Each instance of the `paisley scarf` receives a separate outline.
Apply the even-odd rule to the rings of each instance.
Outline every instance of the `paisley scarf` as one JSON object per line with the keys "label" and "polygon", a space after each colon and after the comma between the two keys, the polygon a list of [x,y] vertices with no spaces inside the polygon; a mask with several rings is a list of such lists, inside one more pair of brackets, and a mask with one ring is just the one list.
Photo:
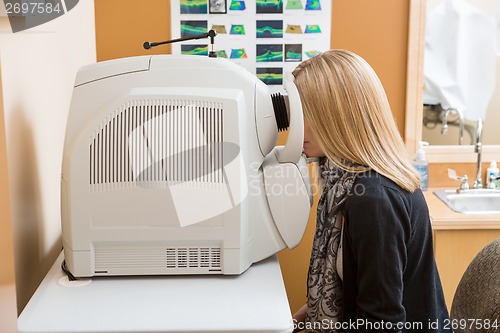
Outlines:
{"label": "paisley scarf", "polygon": [[337,256],[341,242],[342,218],[342,209],[355,181],[357,173],[349,172],[338,167],[326,158],[322,158],[319,163],[320,174],[323,184],[323,191],[318,204],[315,236],[313,243],[308,274],[308,296],[306,321],[310,327],[317,327],[306,332],[336,332],[332,327],[321,327],[320,323],[334,323],[341,320],[343,313],[343,304],[342,281],[337,270]]}

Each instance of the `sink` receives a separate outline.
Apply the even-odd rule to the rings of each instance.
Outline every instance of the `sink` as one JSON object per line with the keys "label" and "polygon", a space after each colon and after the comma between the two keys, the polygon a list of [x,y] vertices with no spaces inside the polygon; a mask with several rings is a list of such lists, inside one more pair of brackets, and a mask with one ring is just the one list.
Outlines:
{"label": "sink", "polygon": [[457,193],[457,190],[435,190],[434,194],[449,207],[454,211],[465,214],[500,214],[500,190],[486,189],[474,189],[470,190],[464,190]]}

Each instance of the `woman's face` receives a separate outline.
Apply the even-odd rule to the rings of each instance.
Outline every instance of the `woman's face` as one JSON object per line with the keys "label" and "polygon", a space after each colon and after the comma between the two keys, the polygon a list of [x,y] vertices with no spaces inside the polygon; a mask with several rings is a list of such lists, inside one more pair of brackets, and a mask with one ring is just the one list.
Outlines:
{"label": "woman's face", "polygon": [[313,157],[324,157],[325,155],[322,149],[318,143],[311,128],[310,127],[308,122],[304,119],[304,135],[303,150],[305,155],[310,158]]}

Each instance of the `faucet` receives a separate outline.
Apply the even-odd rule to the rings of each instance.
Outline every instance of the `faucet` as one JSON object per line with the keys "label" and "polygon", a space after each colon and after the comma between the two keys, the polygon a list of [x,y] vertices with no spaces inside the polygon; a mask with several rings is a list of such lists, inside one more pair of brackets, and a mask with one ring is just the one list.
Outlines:
{"label": "faucet", "polygon": [[448,109],[444,111],[444,115],[442,115],[442,123],[441,134],[447,134],[448,130],[448,124],[447,119],[449,114],[451,110],[449,109]]}
{"label": "faucet", "polygon": [[463,113],[459,110],[455,108],[448,108],[444,110],[443,110],[441,114],[441,119],[442,123],[441,134],[446,134],[448,130],[448,115],[451,113],[455,113],[458,115],[459,119],[459,132],[458,145],[462,145],[463,140],[464,126],[464,118]]}
{"label": "faucet", "polygon": [[465,175],[462,177],[461,177],[457,175],[455,170],[448,168],[448,177],[451,179],[455,180],[459,180],[461,183],[459,189],[458,188],[456,192],[459,193],[466,191],[470,189],[468,182],[468,177],[469,176]]}
{"label": "faucet", "polygon": [[476,130],[475,146],[474,151],[477,155],[476,176],[473,186],[474,189],[480,189],[483,187],[482,184],[482,169],[481,165],[482,161],[482,146],[481,139],[482,141],[483,122],[481,118],[478,118]]}

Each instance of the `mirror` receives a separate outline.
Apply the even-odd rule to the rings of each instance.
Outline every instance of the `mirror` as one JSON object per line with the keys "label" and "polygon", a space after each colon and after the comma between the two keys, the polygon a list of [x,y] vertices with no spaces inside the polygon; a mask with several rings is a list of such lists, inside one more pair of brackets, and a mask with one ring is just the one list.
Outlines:
{"label": "mirror", "polygon": [[[500,58],[497,50],[500,46],[496,46],[495,32],[496,28],[495,13],[500,20],[500,0],[441,0],[427,0],[425,29],[424,74],[425,89],[422,114],[422,140],[434,145],[470,145],[475,142],[477,117],[483,118],[482,144],[500,144],[500,131],[497,127],[500,123]],[[439,70],[449,64],[452,69],[456,62],[456,73],[452,70],[435,75]],[[486,57],[483,52],[467,52],[467,48],[478,50],[478,44],[480,49],[490,51]],[[459,54],[459,59],[448,60],[451,54]],[[453,38],[449,37],[457,34],[459,42],[455,43]],[[480,33],[485,31],[477,26],[482,26],[492,33]],[[452,100],[463,107],[452,107]],[[434,103],[444,99],[443,106]],[[471,26],[475,26],[478,31],[472,32]],[[457,85],[459,89],[450,85],[450,78],[452,83]],[[468,71],[462,66],[468,62]],[[492,46],[485,47],[483,43],[488,43]],[[439,58],[446,52],[446,57]],[[460,79],[467,76],[468,80]],[[481,38],[475,36],[480,34]],[[477,43],[475,48],[473,43]]]}
{"label": "mirror", "polygon": [[[405,141],[409,152],[414,154],[418,146],[418,142],[422,140],[424,80],[423,76],[425,39],[425,27],[427,12],[427,3],[431,7],[435,0],[409,0],[409,16],[407,74],[406,101],[405,136]],[[427,158],[430,163],[475,163],[477,157],[474,151],[474,147],[464,140],[464,145],[452,144],[453,145],[435,144],[426,147]],[[500,139],[492,144],[490,140],[487,140],[487,144],[483,146],[483,161],[487,161],[495,159],[500,161]],[[485,120],[491,123],[487,126],[494,126],[500,123],[499,121],[491,121]],[[499,4],[499,0],[488,0],[488,3],[492,3]],[[451,140],[458,141],[458,133],[456,138],[450,134]],[[494,98],[500,98],[500,94],[496,93]],[[500,113],[498,107],[496,112]],[[500,132],[498,129],[493,132]]]}

